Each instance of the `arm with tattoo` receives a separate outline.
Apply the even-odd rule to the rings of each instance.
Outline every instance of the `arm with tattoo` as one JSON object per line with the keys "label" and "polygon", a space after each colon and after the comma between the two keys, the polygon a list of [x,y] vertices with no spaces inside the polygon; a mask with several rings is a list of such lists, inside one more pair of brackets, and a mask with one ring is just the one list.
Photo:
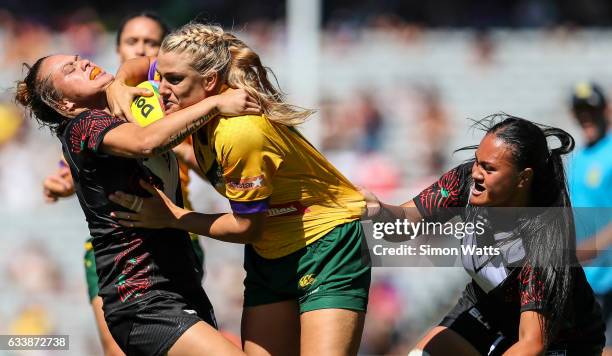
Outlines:
{"label": "arm with tattoo", "polygon": [[141,127],[132,123],[125,123],[114,127],[104,135],[101,148],[105,153],[129,158],[154,156],[171,149],[179,144],[186,138],[218,115],[229,116],[259,114],[261,109],[256,101],[243,89],[229,89],[221,94],[208,97],[195,104],[177,111],[168,115],[163,119],[155,122],[145,127]]}
{"label": "arm with tattoo", "polygon": [[130,158],[154,156],[166,151],[177,145],[188,136],[219,114],[217,100],[218,96],[211,96],[191,106],[170,114],[163,119],[155,122],[145,127],[132,123],[125,123],[115,127],[105,134],[101,143],[101,150],[107,154]]}
{"label": "arm with tattoo", "polygon": [[169,150],[182,142],[189,136],[215,117],[221,112],[215,107],[208,113],[203,116],[192,122],[187,124],[181,131],[176,134],[169,137],[168,142],[164,144],[153,149],[153,155],[159,154]]}

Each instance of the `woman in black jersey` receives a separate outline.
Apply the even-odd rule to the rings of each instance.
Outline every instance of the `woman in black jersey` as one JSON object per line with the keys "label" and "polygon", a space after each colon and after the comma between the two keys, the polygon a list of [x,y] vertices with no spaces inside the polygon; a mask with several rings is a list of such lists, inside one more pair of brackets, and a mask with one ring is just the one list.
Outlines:
{"label": "woman in black jersey", "polygon": [[[462,255],[463,265],[472,278],[456,305],[443,320],[420,340],[410,355],[542,355],[600,355],[605,341],[601,313],[582,269],[576,260],[574,224],[561,156],[570,152],[574,146],[574,139],[563,130],[539,125],[513,116],[497,115],[480,122],[487,132],[478,146],[468,147],[476,150],[474,159],[452,169],[410,201],[399,207],[385,204],[372,199],[369,203],[370,214],[376,220],[404,218],[414,221],[431,220],[444,222],[459,214],[466,222],[482,222],[482,235],[469,234],[461,240],[462,245],[498,248],[499,254],[478,256]],[[557,138],[562,145],[550,150],[547,140],[550,136]],[[505,207],[513,209],[490,209],[490,207]]]}
{"label": "woman in black jersey", "polygon": [[[120,208],[106,198],[112,191],[125,190],[139,195],[148,194],[140,187],[140,181],[146,181],[163,191],[177,204],[182,204],[177,161],[170,149],[219,113],[231,115],[258,113],[260,108],[245,91],[237,90],[205,99],[185,109],[174,113],[144,128],[111,116],[105,92],[113,80],[112,76],[88,60],[72,55],[52,55],[38,60],[29,70],[24,80],[18,83],[16,98],[43,125],[48,126],[61,140],[64,156],[70,167],[79,200],[89,226],[95,254],[100,296],[103,300],[104,316],[114,339],[127,355],[237,355],[243,353],[217,331],[212,307],[199,281],[199,269],[189,236],[184,232],[173,229],[154,230],[122,227],[115,224],[109,213]],[[132,209],[139,210],[138,201]],[[129,79],[129,73],[119,71]]]}

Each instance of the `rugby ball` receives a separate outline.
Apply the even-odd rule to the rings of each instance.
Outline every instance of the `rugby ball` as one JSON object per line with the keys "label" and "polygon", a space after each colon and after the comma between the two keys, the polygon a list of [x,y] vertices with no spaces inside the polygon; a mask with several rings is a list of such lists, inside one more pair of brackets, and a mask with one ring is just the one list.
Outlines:
{"label": "rugby ball", "polygon": [[147,89],[155,94],[149,97],[140,96],[135,98],[131,106],[131,112],[137,123],[143,127],[148,125],[164,117],[164,113],[162,100],[158,90],[157,82],[151,81],[146,81],[139,84],[137,87]]}

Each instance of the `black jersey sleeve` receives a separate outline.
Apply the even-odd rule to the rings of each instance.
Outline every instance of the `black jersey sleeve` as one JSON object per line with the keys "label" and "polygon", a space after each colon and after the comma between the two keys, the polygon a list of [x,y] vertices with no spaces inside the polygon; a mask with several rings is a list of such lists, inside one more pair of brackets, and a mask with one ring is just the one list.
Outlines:
{"label": "black jersey sleeve", "polygon": [[99,149],[105,135],[112,129],[127,122],[100,110],[89,110],[78,115],[68,126],[66,132],[66,141],[71,152],[77,154],[83,151],[88,150],[100,155]]}
{"label": "black jersey sleeve", "polygon": [[540,273],[537,268],[533,268],[528,265],[521,269],[518,280],[520,295],[520,312],[529,311],[543,311],[544,307],[543,300],[544,284]]}
{"label": "black jersey sleeve", "polygon": [[472,163],[468,162],[457,166],[440,177],[437,181],[413,198],[415,204],[421,215],[425,218],[429,218],[437,220],[445,220],[454,216],[457,211],[452,209],[466,206],[469,199],[469,191],[471,183],[471,171]]}

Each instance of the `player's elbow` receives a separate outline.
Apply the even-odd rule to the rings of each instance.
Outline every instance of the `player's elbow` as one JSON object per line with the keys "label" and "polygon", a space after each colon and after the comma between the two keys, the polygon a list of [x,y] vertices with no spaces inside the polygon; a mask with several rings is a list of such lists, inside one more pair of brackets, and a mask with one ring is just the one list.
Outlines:
{"label": "player's elbow", "polygon": [[139,136],[138,140],[138,147],[137,145],[138,154],[143,157],[150,157],[158,155],[163,152],[162,145],[163,147],[163,142],[155,135],[151,135],[145,134]]}
{"label": "player's elbow", "polygon": [[257,214],[241,215],[236,215],[237,227],[237,234],[241,235],[246,242],[251,244],[257,242],[263,237],[264,227],[265,215],[261,213]]}

